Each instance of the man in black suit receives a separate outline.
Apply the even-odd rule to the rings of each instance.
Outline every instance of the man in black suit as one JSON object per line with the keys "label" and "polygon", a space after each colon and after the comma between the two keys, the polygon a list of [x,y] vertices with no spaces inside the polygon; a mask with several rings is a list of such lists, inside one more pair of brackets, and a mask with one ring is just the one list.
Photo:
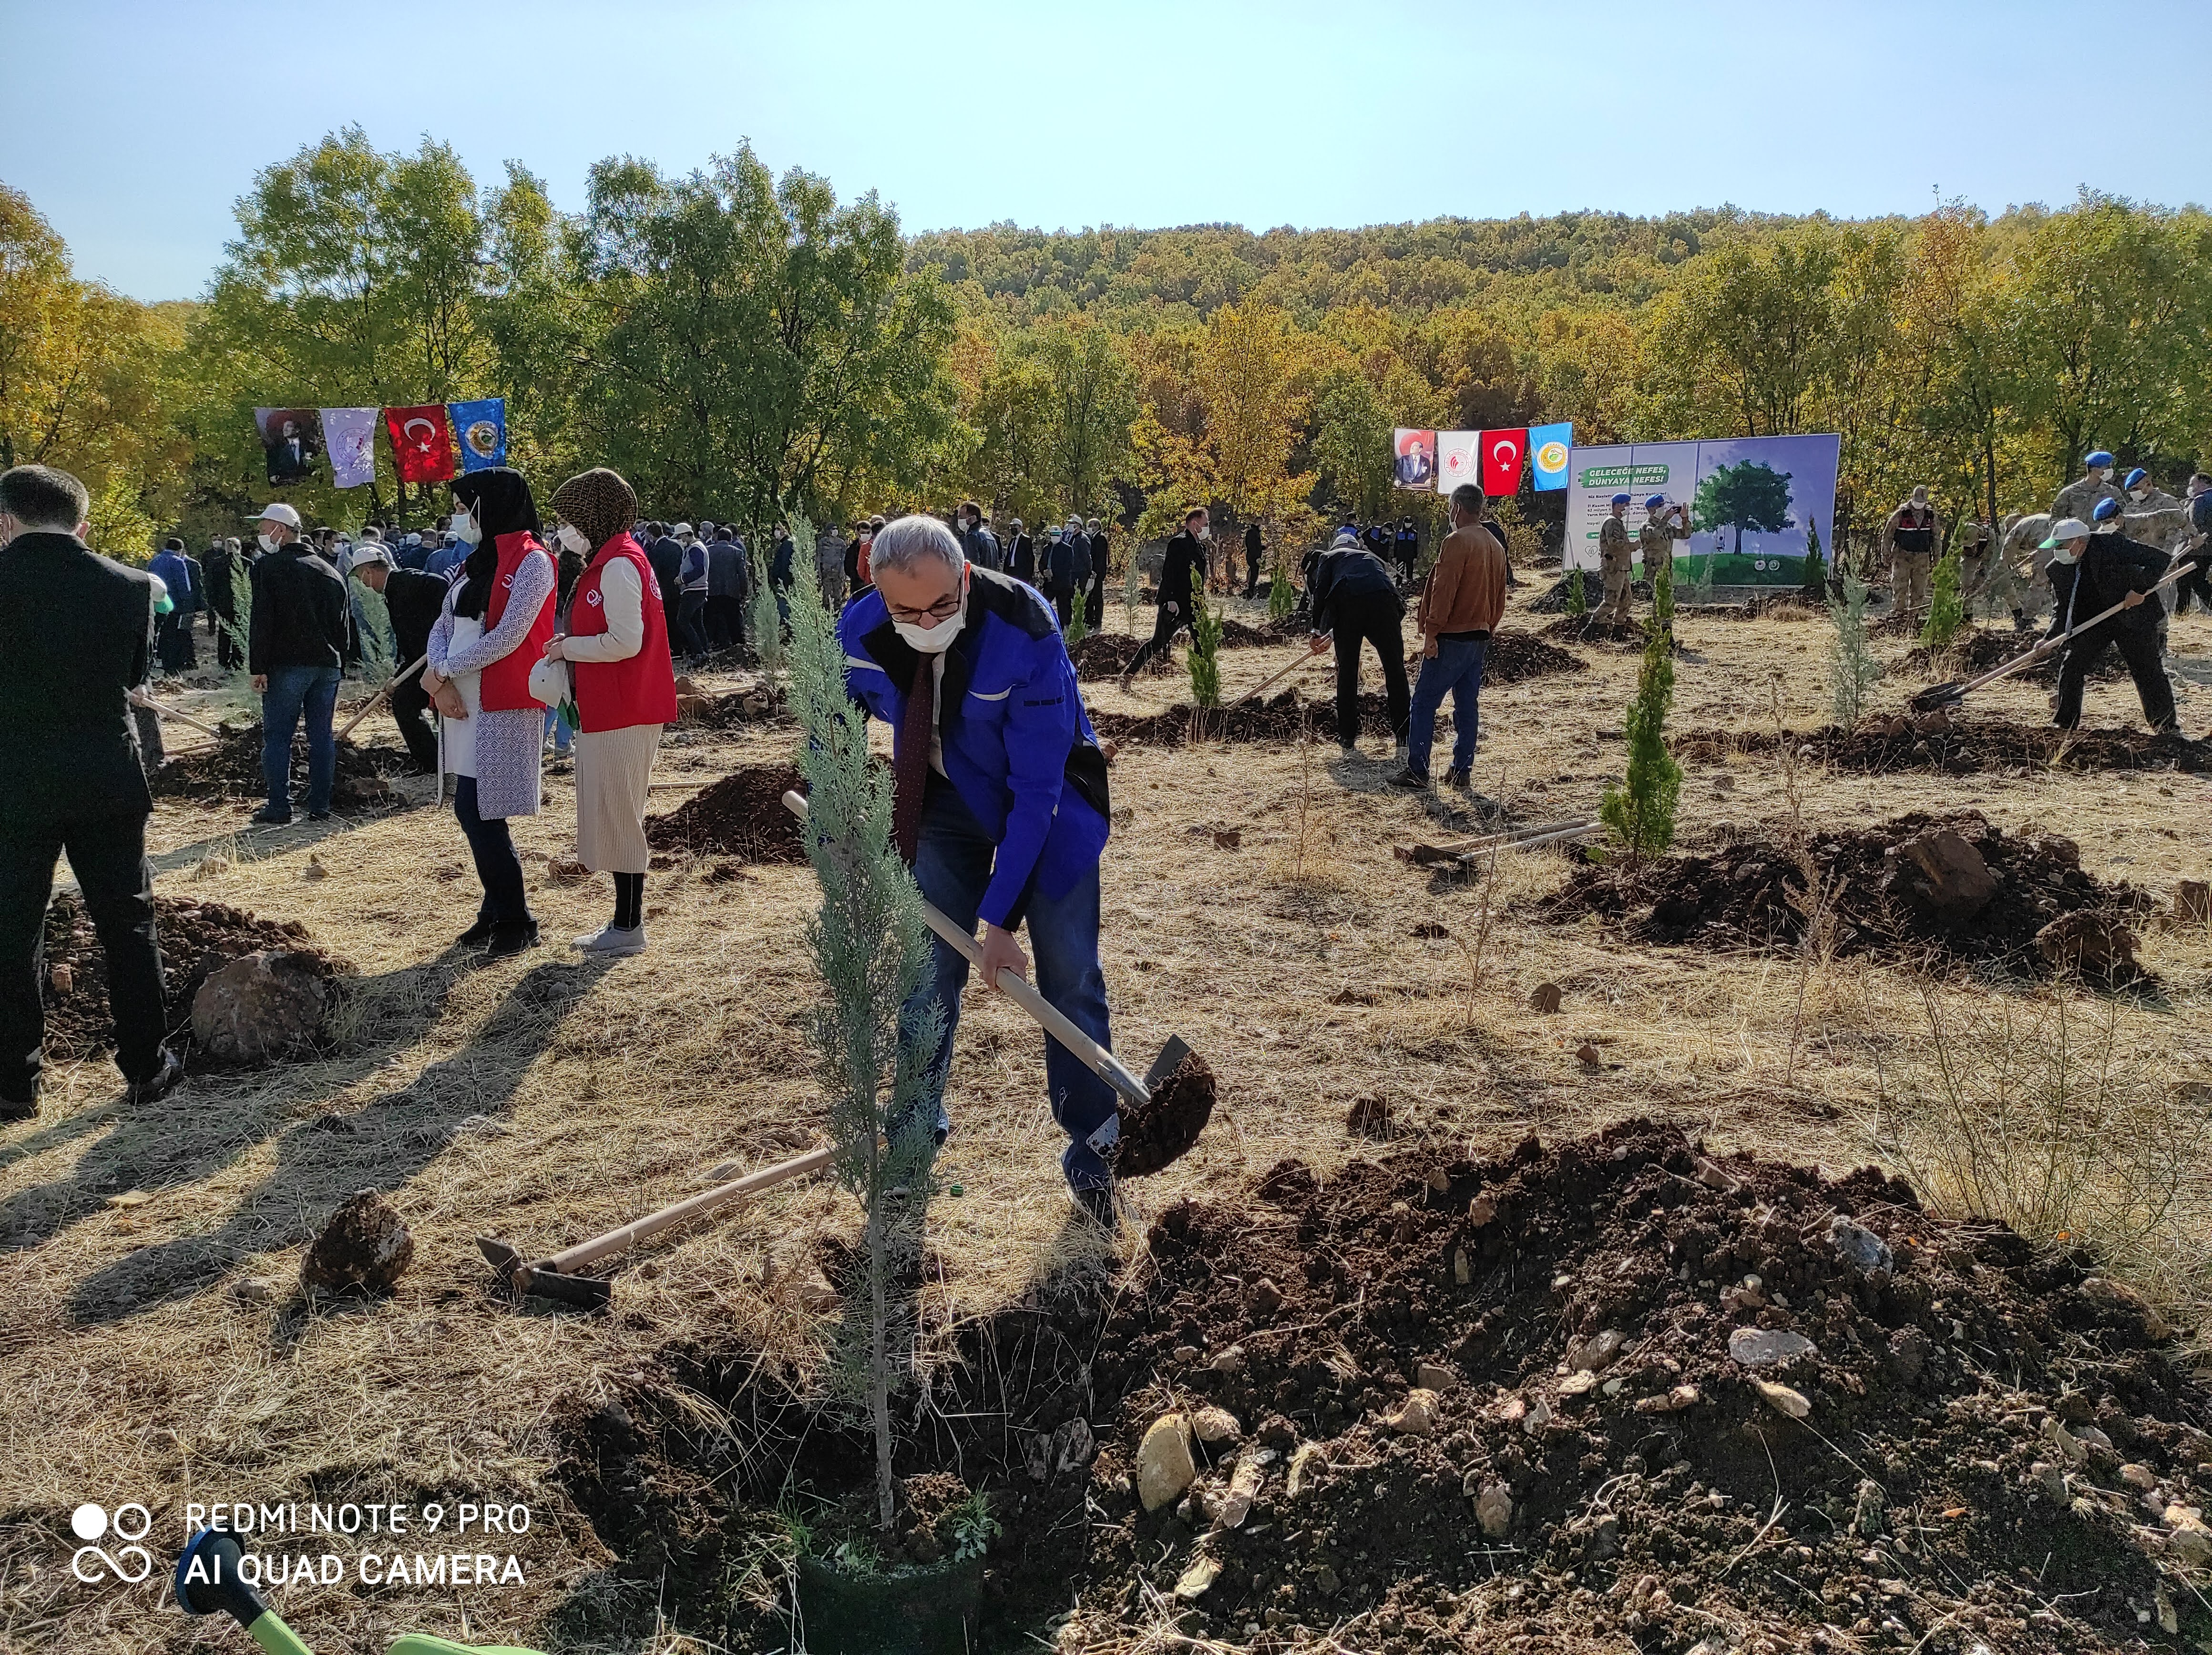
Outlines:
{"label": "man in black suit", "polygon": [[127,693],[147,682],[152,653],[152,580],[87,549],[88,493],[75,476],[42,466],[20,466],[0,475],[0,1119],[35,1115],[42,1063],[44,924],[58,854],[64,849],[105,954],[118,1058],[134,1102],[154,1101],[177,1085],[181,1061],[163,1044],[166,1005],[144,829],[151,808]]}

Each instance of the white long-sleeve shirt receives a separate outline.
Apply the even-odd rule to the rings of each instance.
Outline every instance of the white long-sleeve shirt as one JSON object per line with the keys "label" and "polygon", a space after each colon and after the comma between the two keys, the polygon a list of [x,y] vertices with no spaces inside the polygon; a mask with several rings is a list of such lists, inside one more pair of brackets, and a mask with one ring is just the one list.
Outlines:
{"label": "white long-sleeve shirt", "polygon": [[568,637],[562,644],[562,654],[568,660],[601,663],[626,660],[638,652],[643,643],[642,589],[635,563],[627,557],[611,558],[601,573],[599,588],[607,630],[599,634]]}

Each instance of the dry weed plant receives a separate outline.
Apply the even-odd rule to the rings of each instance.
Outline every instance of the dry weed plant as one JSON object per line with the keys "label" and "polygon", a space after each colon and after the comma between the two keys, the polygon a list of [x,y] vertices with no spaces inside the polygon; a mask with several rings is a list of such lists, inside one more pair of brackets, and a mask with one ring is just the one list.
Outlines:
{"label": "dry weed plant", "polygon": [[1900,1061],[1883,1064],[1871,1136],[1875,1147],[1945,1215],[2001,1221],[2036,1242],[2082,1249],[2162,1301],[2201,1315],[2212,1301],[2212,1185],[2204,1170],[2212,1145],[2212,1096],[2204,1049],[2146,1049],[2126,1036],[2119,1003],[2063,981],[2027,994],[1987,991],[1946,999],[1923,985],[1923,1026]]}

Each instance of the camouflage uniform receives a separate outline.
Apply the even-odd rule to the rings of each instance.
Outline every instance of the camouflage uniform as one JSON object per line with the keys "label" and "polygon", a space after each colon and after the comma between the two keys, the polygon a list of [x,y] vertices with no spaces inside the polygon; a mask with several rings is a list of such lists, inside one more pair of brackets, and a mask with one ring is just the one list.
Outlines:
{"label": "camouflage uniform", "polygon": [[1930,603],[1930,579],[1936,548],[1941,544],[1942,530],[1932,506],[1916,506],[1908,499],[1887,518],[1882,536],[1890,549],[1892,570],[1892,613],[1925,609]]}
{"label": "camouflage uniform", "polygon": [[2100,500],[2107,498],[2121,500],[2124,511],[2126,503],[2123,491],[2108,479],[2102,481],[2085,475],[2063,488],[2054,500],[2050,513],[2053,524],[2067,518],[2075,518],[2086,524],[2092,523],[2094,507]]}
{"label": "camouflage uniform", "polygon": [[1670,521],[1673,508],[1668,508],[1660,517],[1645,524],[1638,530],[1638,540],[1646,579],[1656,582],[1658,572],[1663,567],[1671,573],[1672,548],[1676,536]]}
{"label": "camouflage uniform", "polygon": [[1632,581],[1632,557],[1626,524],[1619,518],[1609,515],[1602,523],[1598,538],[1604,599],[1597,613],[1598,621],[1610,624],[1625,621],[1629,618]]}

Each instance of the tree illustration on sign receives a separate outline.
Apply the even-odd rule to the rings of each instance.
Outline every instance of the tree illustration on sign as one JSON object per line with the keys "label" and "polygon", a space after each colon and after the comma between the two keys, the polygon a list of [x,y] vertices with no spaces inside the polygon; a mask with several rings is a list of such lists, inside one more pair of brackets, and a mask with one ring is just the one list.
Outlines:
{"label": "tree illustration on sign", "polygon": [[1763,461],[1753,459],[1715,470],[1698,482],[1692,506],[1695,529],[1717,531],[1725,525],[1735,529],[1735,550],[1741,551],[1745,531],[1777,532],[1789,526],[1790,473],[1778,473]]}

